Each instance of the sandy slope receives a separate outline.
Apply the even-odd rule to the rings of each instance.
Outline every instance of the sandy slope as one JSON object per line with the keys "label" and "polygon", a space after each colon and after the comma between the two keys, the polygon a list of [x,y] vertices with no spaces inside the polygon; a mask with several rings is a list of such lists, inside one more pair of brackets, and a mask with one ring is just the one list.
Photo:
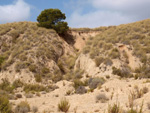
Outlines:
{"label": "sandy slope", "polygon": [[[132,91],[133,91],[135,86],[137,85],[139,88],[139,89],[145,86],[149,88],[149,91],[150,89],[150,82],[146,83],[143,83],[147,80],[140,80],[124,79],[120,80],[116,78],[117,79],[111,79],[106,82],[102,87],[101,89],[95,89],[94,92],[87,93],[82,95],[77,94],[69,95],[71,96],[66,96],[66,91],[70,90],[68,89],[73,89],[72,85],[71,87],[71,82],[63,81],[58,82],[57,84],[59,87],[59,89],[57,89],[54,91],[46,94],[42,94],[42,96],[41,97],[37,97],[35,96],[32,98],[24,98],[16,100],[11,101],[11,102],[16,104],[24,100],[28,101],[28,102],[32,108],[32,106],[37,106],[39,109],[39,113],[43,113],[44,110],[48,112],[49,111],[53,113],[58,113],[58,109],[57,106],[61,98],[65,97],[69,100],[70,104],[70,106],[69,113],[75,113],[75,112],[75,108],[77,112],[76,113],[92,113],[96,112],[101,113],[108,110],[107,109],[109,104],[111,105],[112,104],[118,102],[123,109],[129,109],[128,104],[129,106],[128,98],[131,90]],[[148,102],[150,102],[150,91],[149,92],[143,95],[143,97],[139,98],[134,101],[134,107],[140,108],[139,107],[141,106],[143,99],[144,101],[144,105],[143,109],[144,113],[150,113],[150,110],[148,110],[147,105]],[[104,103],[98,102],[97,104],[96,100],[96,96],[99,94],[103,94],[101,93],[106,94],[106,96],[110,99],[106,102]],[[111,100],[111,98],[113,92],[113,96]],[[63,85],[65,82],[65,86]]]}

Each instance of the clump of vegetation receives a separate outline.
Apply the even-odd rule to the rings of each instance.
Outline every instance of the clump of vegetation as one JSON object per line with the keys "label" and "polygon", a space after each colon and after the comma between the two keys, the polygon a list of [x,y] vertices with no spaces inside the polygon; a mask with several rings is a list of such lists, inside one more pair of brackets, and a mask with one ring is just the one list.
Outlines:
{"label": "clump of vegetation", "polygon": [[14,88],[7,79],[2,79],[2,83],[0,85],[0,89],[9,93],[13,93]]}
{"label": "clump of vegetation", "polygon": [[84,86],[84,84],[81,80],[77,79],[76,78],[73,82],[73,85],[76,90],[79,86]]}
{"label": "clump of vegetation", "polygon": [[107,66],[112,66],[113,63],[111,59],[107,58],[104,60],[104,64]]}
{"label": "clump of vegetation", "polygon": [[76,88],[75,93],[80,94],[82,94],[87,93],[87,89],[83,86],[78,86],[80,87]]}
{"label": "clump of vegetation", "polygon": [[129,113],[143,113],[143,101],[142,103],[139,110],[138,109],[134,109],[133,107],[126,112]]}
{"label": "clump of vegetation", "polygon": [[58,105],[58,110],[63,112],[67,113],[70,107],[70,105],[69,101],[65,98],[64,98],[62,99],[61,99],[60,103]]}
{"label": "clump of vegetation", "polygon": [[109,54],[110,58],[115,59],[119,58],[120,56],[120,54],[117,48],[114,48],[114,50],[113,48]]}
{"label": "clump of vegetation", "polygon": [[123,113],[123,111],[119,104],[115,103],[116,104],[111,105],[113,106],[109,105],[108,108],[108,113]]}
{"label": "clump of vegetation", "polygon": [[0,112],[3,113],[12,113],[11,106],[9,102],[8,98],[3,95],[0,95]]}
{"label": "clump of vegetation", "polygon": [[[1,25],[0,26],[3,29],[0,37],[1,46],[0,65],[0,71],[3,70],[7,70],[9,66],[15,64],[15,70],[16,72],[20,72],[24,70],[28,70],[34,74],[35,76],[35,80],[38,82],[42,82],[43,79],[52,79],[55,81],[59,81],[62,76],[63,73],[60,72],[59,76],[59,80],[58,77],[53,76],[54,72],[46,71],[48,70],[44,68],[46,67],[49,68],[46,63],[43,62],[50,62],[53,60],[56,64],[57,66],[58,60],[59,59],[63,59],[59,57],[61,57],[63,53],[62,41],[61,40],[58,36],[55,31],[51,29],[47,29],[40,27],[37,26],[37,23],[29,22],[19,22],[17,23],[13,23]],[[71,68],[75,64],[71,63],[70,64],[70,68],[68,65],[67,69]],[[5,32],[4,31],[3,33],[4,29],[8,29]],[[69,53],[66,57],[70,56],[70,54]],[[6,38],[7,36],[11,38]],[[42,35],[45,34],[47,35]],[[68,61],[69,62],[72,60]]]}
{"label": "clump of vegetation", "polygon": [[105,83],[105,79],[103,78],[96,77],[94,78],[90,78],[88,82],[88,83],[90,89],[94,89],[98,87],[99,86],[100,86]]}
{"label": "clump of vegetation", "polygon": [[22,101],[16,106],[15,111],[17,113],[26,113],[30,112],[30,106],[27,101]]}
{"label": "clump of vegetation", "polygon": [[22,94],[16,94],[17,99],[18,98],[22,98]]}
{"label": "clump of vegetation", "polygon": [[16,88],[21,87],[23,87],[24,84],[21,80],[17,79],[19,80],[15,80],[12,85],[12,86]]}
{"label": "clump of vegetation", "polygon": [[36,84],[25,84],[24,88],[22,89],[26,92],[34,91],[37,92],[44,91],[48,91],[48,89],[42,85]]}
{"label": "clump of vegetation", "polygon": [[121,77],[132,77],[131,71],[130,68],[126,67],[124,67],[121,69],[117,69],[116,67],[112,67],[113,71],[112,73]]}
{"label": "clump of vegetation", "polygon": [[[129,46],[132,48],[128,48],[129,50],[131,49],[132,53],[132,55],[138,58],[143,64],[143,66],[145,66],[148,68],[146,69],[145,69],[140,73],[138,75],[146,78],[150,77],[148,69],[150,67],[149,56],[150,51],[149,50],[150,46],[149,35],[146,35],[148,34],[150,25],[148,25],[150,22],[149,18],[148,20],[146,20],[130,24],[123,25],[112,27],[108,27],[101,33],[92,38],[89,38],[85,47],[82,52],[84,54],[88,54],[92,60],[93,59],[95,62],[96,66],[98,66],[102,63],[103,63],[108,66],[112,66],[113,61],[118,60],[122,62],[122,58],[124,57],[125,58],[125,62],[126,64],[124,66],[129,63],[129,59],[127,54],[124,51],[123,56],[119,53],[121,52],[118,50],[122,48],[116,46],[117,43],[121,44],[125,46],[131,45]],[[129,76],[132,74],[126,75],[126,69],[120,69],[122,70],[117,70],[120,77],[121,76]],[[106,59],[107,60],[104,59],[103,61],[104,56]]]}
{"label": "clump of vegetation", "polygon": [[1,70],[2,63],[6,60],[5,59],[3,56],[0,56],[0,72]]}
{"label": "clump of vegetation", "polygon": [[135,69],[136,76],[134,77],[139,78],[150,78],[150,73],[149,75],[150,71],[149,66],[148,65],[144,65],[142,66],[138,67],[140,68]]}
{"label": "clump of vegetation", "polygon": [[107,96],[103,93],[99,94],[96,96],[96,102],[100,102],[99,101],[103,103],[104,103],[109,100]]}
{"label": "clump of vegetation", "polygon": [[52,29],[56,30],[57,33],[62,34],[66,32],[69,28],[67,22],[62,21],[67,18],[66,17],[64,13],[63,13],[58,9],[45,9],[45,10],[41,12],[41,13],[37,18],[38,23],[39,21],[38,26],[43,27],[50,29]]}
{"label": "clump of vegetation", "polygon": [[97,57],[96,56],[95,61],[97,67],[102,63],[104,62],[104,58],[102,57]]}
{"label": "clump of vegetation", "polygon": [[38,107],[34,106],[32,108],[32,112],[34,113],[38,112]]}

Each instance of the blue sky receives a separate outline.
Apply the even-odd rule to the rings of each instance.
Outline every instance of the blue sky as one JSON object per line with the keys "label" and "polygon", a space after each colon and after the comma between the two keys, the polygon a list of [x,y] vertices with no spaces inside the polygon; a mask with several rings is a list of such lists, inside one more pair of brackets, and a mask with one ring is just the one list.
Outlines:
{"label": "blue sky", "polygon": [[0,24],[11,22],[24,21],[33,21],[35,22],[37,17],[40,13],[42,10],[50,8],[56,8],[60,9],[63,13],[65,13],[67,18],[66,20],[68,23],[70,27],[95,27],[112,25],[116,25],[128,23],[137,21],[150,18],[150,12],[149,14],[150,8],[150,0],[0,0]]}

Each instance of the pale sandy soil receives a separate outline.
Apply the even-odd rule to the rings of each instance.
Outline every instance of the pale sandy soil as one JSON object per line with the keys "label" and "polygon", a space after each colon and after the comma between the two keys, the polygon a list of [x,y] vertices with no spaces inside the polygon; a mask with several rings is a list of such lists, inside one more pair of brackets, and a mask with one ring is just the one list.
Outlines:
{"label": "pale sandy soil", "polygon": [[[150,113],[150,110],[148,110],[147,105],[148,102],[150,102],[150,82],[145,83],[146,80],[142,80],[124,79],[120,80],[116,78],[108,80],[104,85],[103,85],[101,89],[95,89],[94,92],[90,92],[85,94],[79,95],[81,94],[73,94],[69,96],[66,96],[66,91],[73,89],[74,88],[70,85],[72,84],[71,82],[63,81],[58,82],[56,85],[59,86],[59,89],[56,89],[56,90],[46,94],[42,94],[41,97],[34,96],[33,98],[24,98],[16,100],[12,100],[11,102],[16,104],[16,105],[21,101],[26,101],[30,104],[31,108],[33,106],[37,106],[38,108],[38,113],[43,113],[44,110],[48,112],[47,113],[51,112],[52,113],[59,113],[57,106],[60,100],[65,97],[69,100],[70,104],[70,108],[68,113],[75,113],[75,109],[76,109],[76,113],[95,113],[93,112],[103,113],[104,111],[107,113],[108,104],[109,105],[111,105],[117,102],[118,103],[119,103],[123,110],[124,109],[129,109],[129,102],[128,98],[130,94],[130,91],[132,91],[136,88],[133,87],[138,86],[140,90],[140,88],[147,87],[149,88],[149,92],[145,94],[140,98],[136,99],[134,102],[134,107],[135,107],[139,108],[141,105],[143,100],[144,104],[143,109],[144,113]],[[96,96],[99,94],[103,94],[101,93],[106,94],[106,95],[109,99],[106,103],[96,102]],[[63,85],[65,82],[65,86]],[[112,95],[113,93],[113,97]],[[112,96],[112,100],[111,98]]]}

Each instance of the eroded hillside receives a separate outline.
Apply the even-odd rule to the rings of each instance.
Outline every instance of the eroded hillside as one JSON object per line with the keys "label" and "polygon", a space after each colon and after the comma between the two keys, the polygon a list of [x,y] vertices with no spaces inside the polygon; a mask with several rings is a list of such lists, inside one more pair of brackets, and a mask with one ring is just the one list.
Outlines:
{"label": "eroded hillside", "polygon": [[150,113],[150,87],[149,76],[150,68],[150,19],[142,21],[124,25],[104,27],[101,27],[93,29],[86,28],[76,29],[70,29],[67,34],[60,36],[53,30],[37,27],[36,23],[30,22],[23,22],[0,25],[0,96],[6,96],[10,101],[12,105],[12,110],[17,113],[24,113],[21,111],[32,112],[47,113],[52,112],[57,113],[65,109],[66,111],[65,105],[59,106],[58,105],[62,99],[67,98],[70,104],[69,111],[71,113],[92,113],[97,112],[114,113],[113,110],[118,110],[118,113],[141,113]]}
{"label": "eroded hillside", "polygon": [[0,47],[1,47],[0,51],[1,55],[0,57],[4,60],[1,65],[1,78],[7,76],[7,78],[12,80],[13,79],[19,78],[24,79],[24,82],[30,82],[30,81],[34,82],[34,76],[36,80],[37,81],[42,81],[39,79],[45,78],[49,78],[49,76],[52,80],[54,74],[58,76],[61,75],[61,72],[57,64],[58,64],[59,60],[61,60],[61,57],[69,58],[77,56],[76,55],[73,47],[66,43],[63,39],[58,36],[54,30],[49,30],[42,28],[37,27],[36,23],[26,22],[18,22],[20,23],[15,23],[3,25],[0,26],[1,31],[0,34],[1,35],[0,40]]}
{"label": "eroded hillside", "polygon": [[[141,77],[139,78],[144,77],[149,78],[150,76],[149,77],[150,56],[149,58],[150,48],[150,20],[144,20],[146,21],[142,21],[125,25],[115,26],[110,28],[102,33],[99,34],[95,37],[90,37],[88,41],[86,42],[86,46],[83,50],[82,54],[81,54],[76,62],[77,68],[80,64],[81,69],[88,71],[86,72],[91,74],[89,75],[96,75],[99,73],[99,75],[105,75],[116,74],[122,77],[133,76],[137,77],[135,78]],[[94,59],[92,60],[90,62],[90,59]],[[97,65],[94,65],[94,61],[95,63]]]}

